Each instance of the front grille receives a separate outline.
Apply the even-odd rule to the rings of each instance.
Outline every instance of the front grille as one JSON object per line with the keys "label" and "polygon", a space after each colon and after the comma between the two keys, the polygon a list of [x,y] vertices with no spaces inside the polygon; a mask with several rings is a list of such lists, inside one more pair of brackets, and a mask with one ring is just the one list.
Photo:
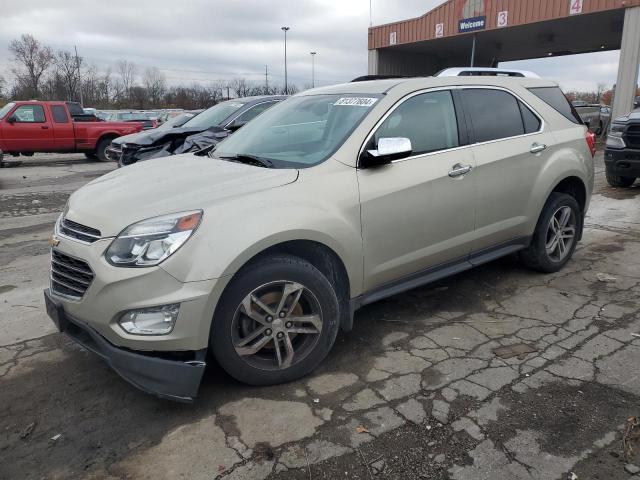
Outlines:
{"label": "front grille", "polygon": [[92,270],[86,262],[66,255],[52,248],[51,255],[51,288],[54,293],[78,299],[82,297],[91,284],[94,277]]}
{"label": "front grille", "polygon": [[60,225],[60,234],[69,237],[77,239],[87,243],[93,243],[101,238],[101,232],[97,229],[80,224],[67,219],[63,219]]}
{"label": "front grille", "polygon": [[623,136],[626,145],[630,148],[640,149],[640,124],[633,124],[628,126]]}

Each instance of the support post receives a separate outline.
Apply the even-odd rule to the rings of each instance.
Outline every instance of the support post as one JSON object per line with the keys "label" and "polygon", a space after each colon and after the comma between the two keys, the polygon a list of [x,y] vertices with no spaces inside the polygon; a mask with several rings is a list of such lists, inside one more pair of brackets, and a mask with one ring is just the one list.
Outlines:
{"label": "support post", "polygon": [[638,80],[638,73],[640,66],[640,7],[633,7],[625,9],[624,23],[618,69],[616,86],[613,103],[612,116],[614,118],[625,115],[633,109],[633,103],[635,98]]}
{"label": "support post", "polygon": [[470,67],[474,67],[475,60],[476,40],[476,36],[477,35],[473,34],[472,44],[471,59],[470,63]]}

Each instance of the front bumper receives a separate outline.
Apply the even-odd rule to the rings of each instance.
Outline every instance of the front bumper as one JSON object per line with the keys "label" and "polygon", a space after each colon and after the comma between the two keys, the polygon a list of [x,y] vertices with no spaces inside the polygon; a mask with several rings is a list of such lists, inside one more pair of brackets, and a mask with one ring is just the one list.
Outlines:
{"label": "front bumper", "polygon": [[625,149],[613,149],[607,148],[605,151],[604,160],[607,171],[616,176],[633,177],[640,177],[640,150],[627,148]]}
{"label": "front bumper", "polygon": [[122,152],[123,151],[119,148],[121,147],[115,147],[112,143],[105,151],[107,158],[112,161],[119,163]]}
{"label": "front bumper", "polygon": [[[176,360],[154,356],[151,352],[147,354],[136,353],[124,348],[119,348],[112,344],[86,323],[72,317],[66,313],[62,304],[50,294],[47,288],[44,293],[47,312],[60,331],[70,337],[85,348],[91,351],[108,363],[110,367],[124,379],[136,387],[146,392],[154,394],[162,398],[183,402],[192,402],[196,397],[206,365],[205,361],[206,349],[192,352],[193,360]],[[162,352],[162,357],[167,357],[167,352]]]}

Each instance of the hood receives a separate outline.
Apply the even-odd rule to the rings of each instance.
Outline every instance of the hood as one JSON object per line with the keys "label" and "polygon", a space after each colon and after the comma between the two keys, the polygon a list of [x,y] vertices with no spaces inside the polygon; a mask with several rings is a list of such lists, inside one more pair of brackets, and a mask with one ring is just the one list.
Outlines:
{"label": "hood", "polygon": [[199,127],[175,127],[177,128],[165,129],[153,129],[130,135],[116,139],[113,143],[120,144],[127,143],[142,146],[149,146],[161,141],[167,141],[173,138],[184,137],[207,130],[207,128]]}
{"label": "hood", "polygon": [[104,237],[115,236],[127,226],[141,220],[170,213],[199,209],[205,210],[221,200],[277,187],[297,181],[298,173],[297,169],[270,169],[189,154],[156,159],[113,171],[87,184],[72,194],[69,200],[66,218],[90,227],[99,229]]}
{"label": "hood", "polygon": [[637,109],[624,116],[618,117],[613,121],[616,123],[624,123],[629,121],[633,121],[634,123],[640,121],[640,110],[638,109]]}

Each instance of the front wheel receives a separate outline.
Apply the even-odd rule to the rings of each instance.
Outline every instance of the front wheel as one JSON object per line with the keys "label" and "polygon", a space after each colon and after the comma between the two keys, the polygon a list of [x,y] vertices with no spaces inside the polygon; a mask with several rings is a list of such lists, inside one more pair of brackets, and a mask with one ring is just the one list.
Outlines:
{"label": "front wheel", "polygon": [[614,187],[630,187],[635,181],[636,177],[623,176],[615,175],[611,174],[608,170],[605,170],[606,179],[609,184]]}
{"label": "front wheel", "polygon": [[108,158],[106,151],[110,144],[113,138],[104,138],[97,143],[96,149],[94,153],[98,160],[102,162],[108,162],[112,160]]}
{"label": "front wheel", "polygon": [[567,194],[554,192],[549,197],[542,211],[530,245],[527,249],[520,252],[521,261],[528,267],[541,272],[550,273],[559,271],[570,259],[575,249],[579,233],[582,229],[583,223],[583,214],[575,198]]}
{"label": "front wheel", "polygon": [[327,355],[334,343],[339,328],[339,305],[336,293],[327,278],[314,266],[302,259],[291,256],[275,256],[261,260],[240,271],[227,288],[216,310],[210,338],[210,346],[219,364],[234,378],[251,385],[269,385],[295,380],[311,372]]}

